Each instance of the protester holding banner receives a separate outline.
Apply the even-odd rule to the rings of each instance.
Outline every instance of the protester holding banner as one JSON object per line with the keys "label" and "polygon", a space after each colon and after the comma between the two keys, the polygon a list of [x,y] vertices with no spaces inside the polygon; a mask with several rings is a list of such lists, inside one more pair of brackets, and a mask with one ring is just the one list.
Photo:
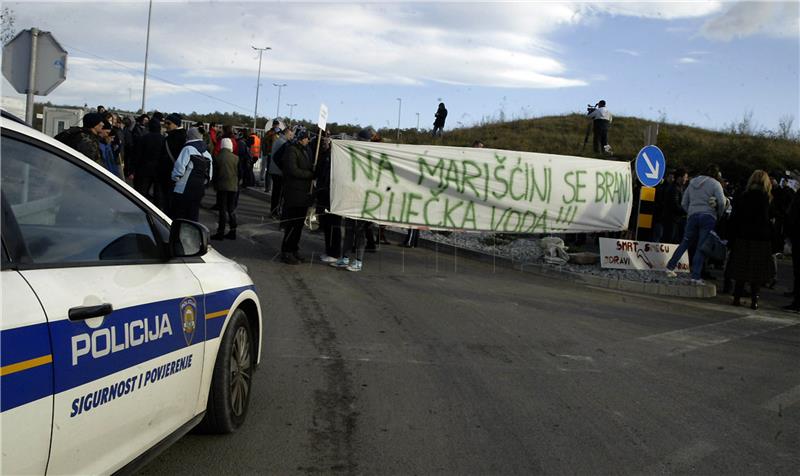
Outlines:
{"label": "protester holding banner", "polygon": [[308,208],[312,204],[311,195],[312,180],[314,176],[313,165],[313,160],[308,153],[309,135],[306,129],[300,128],[295,133],[295,140],[289,144],[283,159],[283,189],[284,203],[283,210],[284,236],[281,249],[283,263],[295,265],[303,261],[299,254],[299,242],[304,225],[304,221]]}
{"label": "protester holding banner", "polygon": [[325,243],[325,252],[320,257],[320,261],[324,263],[332,263],[338,260],[341,249],[341,232],[342,220],[340,216],[329,213],[330,207],[330,192],[331,164],[330,160],[331,150],[331,140],[326,132],[320,146],[320,151],[315,172],[315,189],[316,209],[320,222],[320,227],[323,231]]}
{"label": "protester holding banner", "polygon": [[682,206],[687,212],[688,216],[686,229],[682,241],[667,264],[667,275],[671,277],[677,276],[674,270],[682,255],[690,248],[697,250],[692,258],[691,265],[691,279],[693,284],[705,284],[701,277],[704,261],[704,255],[699,250],[709,233],[714,230],[718,218],[722,216],[727,206],[727,201],[720,182],[721,176],[719,169],[716,165],[710,164],[704,175],[700,175],[692,179],[683,195]]}
{"label": "protester holding banner", "polygon": [[733,300],[733,306],[740,306],[745,282],[749,283],[751,295],[751,309],[758,309],[759,288],[771,278],[770,264],[772,249],[772,226],[769,215],[772,187],[768,174],[762,170],[756,170],[749,179],[745,192],[737,198],[730,222],[730,238],[733,247],[728,264],[731,269],[731,276],[735,281]]}

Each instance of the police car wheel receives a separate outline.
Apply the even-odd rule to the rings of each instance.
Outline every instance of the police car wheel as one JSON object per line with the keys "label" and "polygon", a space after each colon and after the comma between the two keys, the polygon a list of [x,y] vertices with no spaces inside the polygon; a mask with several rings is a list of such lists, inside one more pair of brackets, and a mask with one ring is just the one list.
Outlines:
{"label": "police car wheel", "polygon": [[254,365],[253,340],[246,314],[238,308],[234,313],[220,344],[212,380],[205,417],[197,429],[206,433],[230,433],[239,428],[244,421],[248,410]]}

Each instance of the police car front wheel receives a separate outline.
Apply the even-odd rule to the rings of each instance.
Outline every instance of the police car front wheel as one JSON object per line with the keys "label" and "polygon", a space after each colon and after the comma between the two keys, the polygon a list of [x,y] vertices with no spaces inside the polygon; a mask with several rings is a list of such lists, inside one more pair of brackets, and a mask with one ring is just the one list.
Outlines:
{"label": "police car front wheel", "polygon": [[205,417],[198,427],[198,431],[210,433],[229,433],[235,431],[244,422],[249,404],[254,366],[253,339],[246,313],[238,308],[233,314],[220,344],[212,380]]}

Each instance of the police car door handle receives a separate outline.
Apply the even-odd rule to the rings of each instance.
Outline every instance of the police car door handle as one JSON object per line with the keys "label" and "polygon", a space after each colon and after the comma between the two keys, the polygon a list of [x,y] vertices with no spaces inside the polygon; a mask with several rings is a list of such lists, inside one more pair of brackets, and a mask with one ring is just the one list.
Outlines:
{"label": "police car door handle", "polygon": [[69,309],[68,314],[69,320],[75,321],[104,316],[113,313],[113,306],[108,303],[92,306],[86,306],[76,307]]}

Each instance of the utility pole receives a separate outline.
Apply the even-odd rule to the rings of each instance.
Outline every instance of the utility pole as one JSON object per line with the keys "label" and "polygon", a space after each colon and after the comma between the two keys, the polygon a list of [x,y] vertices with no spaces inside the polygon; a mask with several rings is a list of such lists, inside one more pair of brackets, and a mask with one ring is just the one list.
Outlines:
{"label": "utility pole", "polygon": [[397,134],[397,144],[401,143],[400,142],[400,125],[401,113],[402,99],[400,98],[396,98],[398,101],[398,113]]}
{"label": "utility pole", "polygon": [[281,89],[286,86],[288,85],[284,83],[281,84],[275,83],[272,85],[278,88],[278,97],[277,102],[276,119],[280,118],[279,117],[280,103]]}
{"label": "utility pole", "polygon": [[288,103],[286,104],[289,108],[290,106],[289,122],[291,122],[293,115],[293,108],[298,105],[296,104],[290,104]]}
{"label": "utility pole", "polygon": [[260,83],[260,77],[262,62],[262,56],[263,52],[267,50],[271,50],[271,47],[265,47],[261,48],[251,45],[251,48],[259,52],[259,62],[256,93],[254,112],[254,119],[253,126],[254,132],[257,127],[257,118],[258,102]]}
{"label": "utility pole", "polygon": [[147,72],[148,68],[149,46],[151,23],[152,4],[152,0],[149,1],[148,16],[146,39],[146,48],[144,66],[143,89],[142,98],[141,113],[144,114],[146,113],[145,104],[146,98],[146,94]]}

